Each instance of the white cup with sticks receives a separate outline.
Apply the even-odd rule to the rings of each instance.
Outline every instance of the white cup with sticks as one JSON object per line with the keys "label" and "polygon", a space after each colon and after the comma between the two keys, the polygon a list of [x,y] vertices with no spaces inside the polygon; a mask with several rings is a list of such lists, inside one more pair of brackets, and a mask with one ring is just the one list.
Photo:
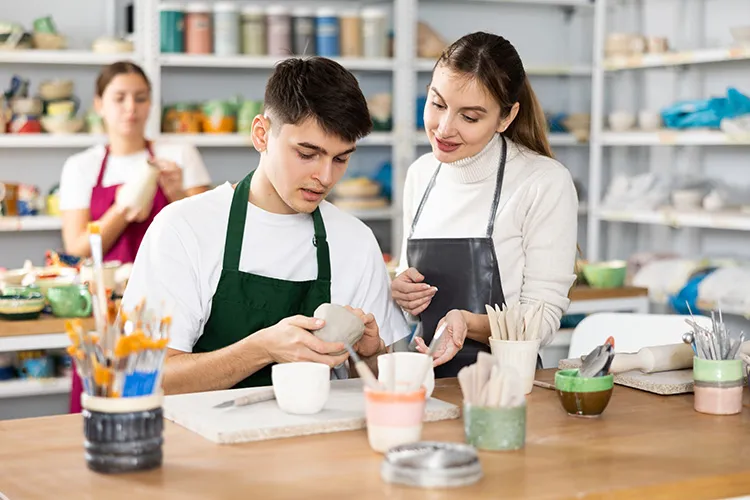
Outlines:
{"label": "white cup with sticks", "polygon": [[541,339],[541,328],[543,323],[544,309],[544,303],[540,301],[537,305],[527,306],[524,314],[520,302],[501,310],[499,306],[486,305],[491,331],[490,344],[492,353],[501,367],[509,367],[515,369],[519,376],[525,395],[532,391]]}

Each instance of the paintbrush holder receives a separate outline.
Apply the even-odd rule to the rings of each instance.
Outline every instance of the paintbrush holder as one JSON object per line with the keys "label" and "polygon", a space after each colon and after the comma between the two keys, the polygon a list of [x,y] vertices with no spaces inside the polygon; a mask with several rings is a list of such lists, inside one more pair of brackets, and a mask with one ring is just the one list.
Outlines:
{"label": "paintbrush holder", "polygon": [[525,394],[531,393],[533,386],[537,363],[537,356],[539,351],[540,343],[539,339],[524,341],[502,340],[490,338],[491,352],[501,367],[513,367],[517,372]]}
{"label": "paintbrush holder", "polygon": [[475,406],[465,402],[463,409],[464,428],[467,443],[480,450],[493,451],[499,451],[516,450],[524,447],[526,434],[526,403],[513,407],[495,407]]}
{"label": "paintbrush holder", "polygon": [[739,414],[742,410],[743,376],[742,361],[738,359],[724,360],[710,360],[694,357],[693,364],[694,392],[694,410],[703,413],[717,415],[728,415]]}
{"label": "paintbrush holder", "polygon": [[85,457],[88,468],[96,472],[112,474],[154,469],[161,466],[163,457],[163,412],[162,407],[163,395],[161,393],[142,397],[122,398],[93,397],[83,393],[81,400],[83,409]]}

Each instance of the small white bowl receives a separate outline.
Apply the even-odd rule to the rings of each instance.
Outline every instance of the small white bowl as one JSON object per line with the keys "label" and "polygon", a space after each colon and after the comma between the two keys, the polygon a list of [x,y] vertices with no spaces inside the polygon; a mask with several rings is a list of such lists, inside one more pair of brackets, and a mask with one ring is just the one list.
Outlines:
{"label": "small white bowl", "polygon": [[278,363],[272,366],[272,384],[277,403],[281,410],[291,414],[306,415],[318,413],[323,409],[328,399],[330,391],[330,369],[326,364],[309,362]]}
{"label": "small white bowl", "polygon": [[635,117],[632,113],[625,111],[617,111],[610,114],[608,118],[610,127],[613,131],[620,132],[630,130],[635,124]]}
{"label": "small white bowl", "polygon": [[734,39],[735,43],[739,45],[746,46],[750,46],[750,25],[743,26],[735,26],[730,28],[731,35]]}
{"label": "small white bowl", "polygon": [[686,189],[673,191],[671,196],[673,207],[679,210],[689,210],[702,208],[701,207],[702,200],[704,196],[704,191],[697,189]]}
{"label": "small white bowl", "polygon": [[638,115],[638,125],[641,130],[648,131],[653,131],[657,130],[661,128],[662,122],[661,116],[658,112],[649,110],[641,110]]}
{"label": "small white bowl", "polygon": [[[431,362],[426,354],[415,352],[396,352],[378,356],[377,360],[378,364],[378,380],[382,383],[388,386],[391,380],[391,373],[395,373],[395,386],[397,391],[405,391],[413,384],[420,371],[425,369],[426,363],[430,363],[425,376],[423,385],[426,390],[425,398],[429,399],[434,389],[435,383],[434,369]],[[393,362],[396,370],[392,371]]]}

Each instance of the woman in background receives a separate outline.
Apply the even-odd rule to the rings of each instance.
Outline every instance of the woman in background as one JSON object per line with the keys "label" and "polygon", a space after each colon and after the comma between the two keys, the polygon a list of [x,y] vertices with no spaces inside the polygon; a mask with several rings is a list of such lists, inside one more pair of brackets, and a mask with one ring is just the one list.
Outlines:
{"label": "woman in background", "polygon": [[[145,129],[151,105],[151,85],[143,70],[133,62],[115,62],[103,68],[96,81],[95,108],[103,118],[109,143],[92,147],[67,159],[63,167],[60,183],[60,203],[64,249],[68,254],[88,258],[91,254],[87,230],[88,222],[98,221],[101,231],[104,261],[118,261],[124,264],[133,262],[148,226],[157,214],[168,204],[186,197],[208,191],[211,179],[195,146],[148,141],[145,137]],[[148,159],[160,169],[156,193],[140,212],[135,213],[116,203],[117,190],[132,179]],[[74,369],[70,406],[71,413],[80,412],[81,381]]]}
{"label": "woman in background", "polygon": [[[151,105],[151,85],[143,70],[134,63],[122,61],[104,67],[96,82],[95,108],[104,120],[109,144],[94,146],[67,159],[63,168],[60,183],[60,207],[62,215],[62,233],[65,252],[80,257],[90,256],[87,228],[89,222],[98,221],[101,229],[104,260],[132,263],[148,226],[155,216],[169,203],[208,190],[211,180],[198,151],[193,145],[149,141],[145,137],[145,129]],[[156,194],[147,206],[138,213],[133,213],[116,203],[117,190],[134,177],[141,165],[149,159],[160,169]]]}
{"label": "woman in background", "polygon": [[414,340],[418,350],[425,353],[437,327],[447,321],[446,331],[434,355],[436,377],[455,377],[462,367],[474,363],[480,350],[489,351],[490,326],[484,305],[511,305],[520,302],[524,313],[543,301],[545,305],[540,345],[548,344],[559,327],[560,318],[569,306],[568,291],[575,279],[578,197],[569,171],[551,157],[545,117],[528,80],[521,59],[509,41],[494,34],[479,32],[464,36],[446,49],[436,64],[429,87],[423,122],[433,151],[419,158],[408,170],[404,191],[404,238],[398,276],[392,282],[392,296],[407,313],[421,318],[421,330]]}

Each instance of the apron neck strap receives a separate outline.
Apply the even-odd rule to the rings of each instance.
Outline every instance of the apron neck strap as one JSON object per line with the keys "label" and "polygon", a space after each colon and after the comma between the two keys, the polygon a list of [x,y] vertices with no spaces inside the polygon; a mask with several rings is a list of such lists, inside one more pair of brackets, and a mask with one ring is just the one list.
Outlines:
{"label": "apron neck strap", "polygon": [[[255,170],[253,170],[235,187],[230,210],[224,251],[223,268],[229,270],[238,271],[239,267],[246,221],[251,180]],[[318,268],[318,279],[327,281],[331,280],[331,270],[329,248],[327,241],[327,235],[319,206],[312,214],[314,229],[314,237],[313,242],[316,247],[316,252]]]}
{"label": "apron neck strap", "polygon": [[[104,174],[106,169],[108,158],[110,154],[110,148],[108,144],[105,147],[105,152],[100,168],[99,174],[97,180],[96,186],[101,186],[102,184]],[[154,158],[152,142],[146,139],[145,144],[145,148],[148,152],[149,158]]]}
{"label": "apron neck strap", "polygon": [[499,163],[493,200],[490,216],[488,223],[486,236],[490,239],[493,235],[496,215],[499,204],[504,175],[507,153],[507,142],[504,136],[501,135],[500,138],[502,142],[502,151]]}
{"label": "apron neck strap", "polygon": [[[507,142],[504,136],[501,135],[500,138],[502,142],[502,150],[499,163],[491,211],[486,232],[486,237],[492,237],[495,222],[496,214],[499,204],[500,196],[503,182],[505,166],[507,157]],[[412,222],[409,237],[412,236],[427,200],[435,184],[437,177],[443,163],[440,163],[436,169],[430,180],[421,200],[416,213]]]}

